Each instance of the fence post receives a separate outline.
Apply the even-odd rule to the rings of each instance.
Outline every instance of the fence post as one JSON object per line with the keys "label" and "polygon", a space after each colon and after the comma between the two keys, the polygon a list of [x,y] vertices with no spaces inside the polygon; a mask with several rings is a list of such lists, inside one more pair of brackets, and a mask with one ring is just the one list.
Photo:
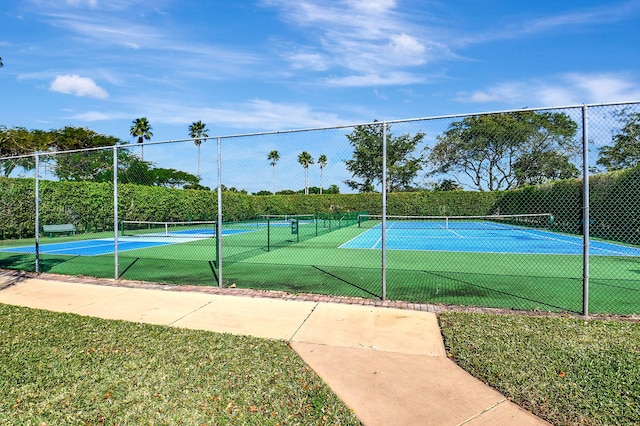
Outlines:
{"label": "fence post", "polygon": [[34,187],[35,195],[35,272],[39,275],[41,271],[40,258],[40,251],[39,230],[40,226],[39,221],[39,199],[40,201],[39,192],[39,156],[36,152],[35,157],[35,189]]}
{"label": "fence post", "polygon": [[218,287],[223,288],[222,271],[222,235],[223,231],[222,218],[223,220],[222,211],[222,184],[221,161],[221,138],[217,137],[217,159],[218,177],[217,200],[217,225],[216,240],[217,248],[216,259],[218,267]]}
{"label": "fence post", "polygon": [[118,214],[118,160],[117,158],[118,150],[117,146],[113,146],[113,176],[114,196],[113,194],[114,204],[113,206],[114,210],[114,279],[119,280],[119,265],[118,242],[119,217]]}
{"label": "fence post", "polygon": [[382,194],[382,211],[381,234],[381,280],[382,290],[381,298],[384,302],[386,299],[386,241],[386,225],[387,203],[387,150],[386,127],[386,122],[382,122],[382,127]]}
{"label": "fence post", "polygon": [[589,255],[590,233],[589,186],[589,157],[588,152],[589,148],[588,143],[588,108],[585,104],[582,108],[582,123],[583,133],[582,137],[583,151],[583,278],[583,304],[582,313],[586,318],[589,314]]}

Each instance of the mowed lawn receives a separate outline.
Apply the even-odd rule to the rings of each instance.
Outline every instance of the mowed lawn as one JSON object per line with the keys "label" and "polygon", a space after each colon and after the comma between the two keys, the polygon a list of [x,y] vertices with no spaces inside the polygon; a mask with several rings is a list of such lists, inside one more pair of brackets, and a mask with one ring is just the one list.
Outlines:
{"label": "mowed lawn", "polygon": [[0,424],[49,425],[75,424],[90,425],[139,424],[202,425],[227,424],[280,425],[284,424],[319,425],[334,424],[355,425],[360,424],[355,416],[285,342],[142,324],[99,319],[0,304]]}
{"label": "mowed lawn", "polygon": [[640,425],[640,323],[636,321],[592,320],[588,321],[566,317],[541,317],[460,313],[446,313],[439,316],[448,355],[473,375],[496,389],[511,400],[553,424],[560,425]]}

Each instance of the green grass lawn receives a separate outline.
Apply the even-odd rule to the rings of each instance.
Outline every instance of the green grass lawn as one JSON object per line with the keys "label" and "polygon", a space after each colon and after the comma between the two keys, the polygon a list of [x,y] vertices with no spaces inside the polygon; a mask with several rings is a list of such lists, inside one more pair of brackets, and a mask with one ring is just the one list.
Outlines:
{"label": "green grass lawn", "polygon": [[439,316],[449,356],[458,362],[460,366],[516,403],[553,424],[564,425],[640,425],[640,323],[628,321],[585,321],[571,318],[457,313],[446,313]]}
{"label": "green grass lawn", "polygon": [[[99,319],[0,304],[0,424],[297,424],[359,424],[354,415],[284,342],[151,325]],[[640,322],[587,320],[573,318],[457,313],[439,314],[448,355],[466,370],[526,409],[556,425],[632,425],[640,422]]]}
{"label": "green grass lawn", "polygon": [[0,424],[84,424],[88,425],[117,424],[252,424],[256,425],[307,424],[360,424],[354,415],[285,342],[150,325],[99,319],[0,304]]}

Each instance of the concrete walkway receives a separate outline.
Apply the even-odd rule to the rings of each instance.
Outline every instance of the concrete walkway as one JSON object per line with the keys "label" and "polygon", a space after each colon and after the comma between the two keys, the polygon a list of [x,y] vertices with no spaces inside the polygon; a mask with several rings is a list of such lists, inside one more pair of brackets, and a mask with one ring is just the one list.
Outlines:
{"label": "concrete walkway", "polygon": [[285,340],[355,413],[364,425],[541,425],[546,423],[507,400],[500,394],[471,376],[447,358],[435,313],[427,312],[356,305],[250,297],[202,292],[172,291],[171,287],[141,288],[122,285],[104,285],[35,278],[0,271],[0,303],[10,304],[110,319],[116,319]]}

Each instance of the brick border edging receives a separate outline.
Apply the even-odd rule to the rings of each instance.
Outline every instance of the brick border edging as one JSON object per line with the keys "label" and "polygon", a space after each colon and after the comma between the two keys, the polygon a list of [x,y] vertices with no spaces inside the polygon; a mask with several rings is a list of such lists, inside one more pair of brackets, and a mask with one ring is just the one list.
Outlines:
{"label": "brick border edging", "polygon": [[[507,314],[524,316],[547,317],[569,317],[585,319],[582,315],[569,312],[558,313],[554,312],[532,311],[509,309],[489,308],[472,306],[428,304],[391,300],[382,300],[308,293],[290,293],[283,291],[234,288],[222,288],[210,286],[200,286],[181,284],[164,284],[151,282],[77,276],[44,273],[40,274],[18,271],[0,269],[0,275],[9,275],[21,279],[28,279],[35,278],[45,280],[130,288],[153,289],[157,290],[183,292],[196,292],[208,294],[239,296],[257,298],[269,298],[285,300],[318,302],[368,306],[382,308],[391,308],[436,313],[457,312],[468,313]],[[640,321],[640,315],[591,314],[588,319],[611,320]]]}

